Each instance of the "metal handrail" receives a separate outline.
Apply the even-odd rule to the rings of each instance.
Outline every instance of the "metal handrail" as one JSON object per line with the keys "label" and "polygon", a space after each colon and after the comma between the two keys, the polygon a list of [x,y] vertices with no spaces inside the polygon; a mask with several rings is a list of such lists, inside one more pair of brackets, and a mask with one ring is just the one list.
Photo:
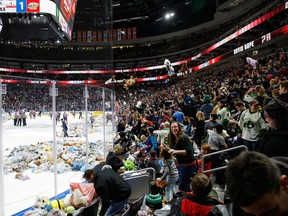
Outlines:
{"label": "metal handrail", "polygon": [[241,146],[238,146],[226,149],[211,153],[203,155],[201,164],[201,173],[204,173],[216,171],[225,169],[227,166],[227,165],[220,167],[215,168],[207,170],[204,171],[204,159],[211,156],[216,155],[235,150],[240,149],[244,149],[245,151],[249,151],[248,150],[247,146],[243,145],[239,145]]}
{"label": "metal handrail", "polygon": [[147,171],[150,171],[148,170],[152,171],[153,175],[152,176],[154,182],[156,178],[156,172],[154,168],[150,167],[146,168],[145,168],[133,171],[126,173],[125,172],[119,175],[122,176],[124,177],[122,178],[126,178],[136,174],[137,173],[142,173],[144,170],[147,174]]}

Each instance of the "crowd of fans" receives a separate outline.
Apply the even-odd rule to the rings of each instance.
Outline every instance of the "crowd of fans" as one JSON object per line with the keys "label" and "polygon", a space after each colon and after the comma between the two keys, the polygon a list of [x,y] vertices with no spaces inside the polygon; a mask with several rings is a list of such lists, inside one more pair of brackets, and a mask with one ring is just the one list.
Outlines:
{"label": "crowd of fans", "polygon": [[[112,163],[113,159],[107,157],[107,163],[111,165],[115,172],[121,173],[122,162],[120,158],[125,158],[126,152],[132,152],[135,159],[135,164],[140,167],[152,167],[156,170],[157,181],[169,180],[163,202],[169,202],[176,194],[176,181],[179,189],[190,194],[191,187],[189,179],[194,176],[202,154],[209,153],[245,144],[249,152],[255,151],[263,153],[269,157],[280,156],[287,156],[286,148],[288,115],[287,95],[288,91],[287,69],[288,61],[288,55],[284,52],[279,52],[258,60],[258,66],[254,68],[243,60],[240,64],[220,68],[216,71],[211,70],[202,75],[196,74],[180,81],[172,79],[167,83],[148,85],[132,86],[129,90],[117,89],[116,94],[117,110],[117,138],[115,144],[115,151],[108,154],[120,159]],[[47,87],[23,84],[20,89],[18,84],[7,84],[7,92],[3,99],[3,109],[13,112],[23,108],[36,110],[49,111],[51,98]],[[59,88],[59,109],[66,110],[83,110],[83,89],[77,86],[69,88],[63,87]],[[100,91],[96,91],[89,98],[91,103],[89,109],[94,110],[102,106],[103,99]],[[226,182],[224,171],[219,171],[214,174],[216,183],[221,185]],[[224,161],[220,158],[205,161],[205,168],[210,162],[210,168],[221,166]],[[107,94],[107,101],[110,101],[110,94]],[[204,181],[205,176],[201,177],[197,176]],[[177,162],[177,169],[174,168]]]}
{"label": "crowd of fans", "polygon": [[[141,84],[133,86],[127,90],[116,88],[116,98],[115,109],[117,116],[117,133],[113,149],[108,155],[106,161],[117,174],[122,173],[123,160],[131,152],[135,160],[135,165],[140,168],[152,167],[156,170],[157,182],[167,181],[163,202],[170,202],[176,194],[176,181],[179,190],[189,193],[193,192],[195,196],[206,197],[211,193],[212,184],[209,178],[210,174],[202,175],[196,174],[199,170],[200,161],[203,154],[212,153],[238,146],[246,146],[249,152],[260,152],[269,157],[287,156],[288,122],[288,54],[279,50],[277,52],[262,59],[258,59],[258,63],[255,68],[243,60],[239,60],[240,63],[212,70],[207,69],[205,74],[193,74],[180,81],[172,78],[167,82],[152,83],[148,85]],[[20,85],[8,84],[7,94],[3,96],[3,107],[7,113],[36,110],[41,112],[46,111],[51,111],[51,97],[47,86]],[[70,88],[58,88],[57,111],[79,111],[84,110],[83,86],[71,86]],[[102,110],[103,106],[102,92],[97,90],[89,93],[88,110]],[[226,158],[219,157],[212,157],[205,161],[205,168],[216,168],[222,166]],[[228,183],[223,170],[213,173],[216,182],[220,185]],[[237,200],[237,194],[229,182],[229,189],[240,206],[244,205],[241,200]],[[111,107],[111,95],[107,93],[105,105],[108,111]],[[206,184],[205,192],[196,190],[200,181]],[[159,193],[155,192],[152,196],[148,196],[148,202],[154,201],[151,198]],[[275,27],[275,23],[271,18],[269,26]],[[186,213],[193,210],[187,206]],[[228,174],[232,175],[233,171],[229,170]],[[14,125],[19,125],[17,120]]]}
{"label": "crowd of fans", "polygon": [[[248,163],[269,163],[267,157],[287,157],[287,149],[288,127],[288,87],[287,72],[288,54],[280,52],[262,59],[255,69],[245,62],[219,71],[214,71],[204,76],[198,76],[191,83],[191,79],[166,85],[151,86],[141,89],[131,89],[127,91],[117,92],[117,102],[119,103],[117,133],[114,150],[109,153],[109,158],[106,162],[111,165],[115,172],[121,173],[122,160],[126,157],[127,153],[133,153],[135,163],[140,167],[151,167],[155,168],[158,184],[166,178],[167,182],[163,203],[170,202],[173,197],[177,196],[175,189],[176,181],[179,190],[186,193],[182,202],[181,211],[189,215],[194,215],[190,212],[203,210],[197,199],[205,200],[206,212],[214,211],[212,206],[224,204],[212,199],[212,183],[209,177],[211,173],[195,175],[201,162],[197,160],[204,154],[216,152],[238,146],[246,146],[249,153],[245,156],[241,154],[243,158],[250,157]],[[254,197],[247,191],[247,195],[252,199],[246,203],[237,198],[237,189],[229,182],[229,191],[234,202],[247,212],[255,212],[260,210],[250,205],[260,197]],[[159,192],[153,187],[146,200],[146,204],[155,208],[163,207],[159,201]],[[225,165],[225,154],[205,160],[205,167],[216,168]],[[223,170],[214,172],[215,182],[221,185],[227,183],[226,175]],[[240,183],[235,177],[231,177],[236,165],[240,169],[244,168],[238,164],[241,157],[227,170],[233,182]],[[261,172],[261,167],[256,170],[252,168],[247,172]],[[229,156],[229,160],[240,153],[236,152]],[[261,152],[267,156],[255,154],[252,152]],[[172,204],[171,212],[175,211]],[[244,181],[251,181],[247,177]],[[266,191],[257,191],[262,194]],[[261,162],[256,159],[261,157]],[[177,169],[174,168],[177,162]],[[115,162],[111,162],[113,157]],[[275,173],[274,177],[280,173]]]}

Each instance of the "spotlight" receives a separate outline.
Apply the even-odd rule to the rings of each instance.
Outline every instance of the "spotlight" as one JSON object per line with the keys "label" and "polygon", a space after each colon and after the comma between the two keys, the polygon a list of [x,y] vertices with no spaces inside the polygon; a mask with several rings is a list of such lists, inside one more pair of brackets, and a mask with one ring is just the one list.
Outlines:
{"label": "spotlight", "polygon": [[165,19],[167,19],[167,20],[171,18],[172,17],[174,17],[175,13],[173,12],[169,13],[166,13],[165,15]]}

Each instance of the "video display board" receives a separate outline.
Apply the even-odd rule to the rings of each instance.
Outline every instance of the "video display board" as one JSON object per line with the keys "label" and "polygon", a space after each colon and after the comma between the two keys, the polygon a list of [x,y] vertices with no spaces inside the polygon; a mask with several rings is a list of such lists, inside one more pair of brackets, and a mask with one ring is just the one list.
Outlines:
{"label": "video display board", "polygon": [[40,0],[0,0],[0,12],[3,13],[29,13],[40,12]]}
{"label": "video display board", "polygon": [[61,28],[66,34],[69,40],[71,40],[74,21],[77,4],[77,0],[54,0],[57,6],[56,17]]}
{"label": "video display board", "polygon": [[65,34],[68,39],[71,40],[75,14],[77,4],[77,0],[53,0],[55,1],[49,0],[0,0],[0,13],[48,13],[54,16],[59,25],[61,29]]}

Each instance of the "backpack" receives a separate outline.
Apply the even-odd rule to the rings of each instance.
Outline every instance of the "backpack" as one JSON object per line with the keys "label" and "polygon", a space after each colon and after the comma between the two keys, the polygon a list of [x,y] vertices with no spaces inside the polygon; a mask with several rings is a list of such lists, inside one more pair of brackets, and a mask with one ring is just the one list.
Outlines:
{"label": "backpack", "polygon": [[185,200],[186,206],[188,205],[190,206],[197,205],[198,210],[200,205],[201,208],[203,208],[203,212],[208,212],[207,214],[203,214],[203,216],[227,216],[229,215],[227,210],[225,206],[219,201],[215,199],[207,197],[208,198],[201,198],[191,195],[182,192],[182,193],[178,194],[178,198],[177,196],[171,203],[171,210],[169,216],[193,216],[191,215],[186,214],[181,210],[184,204],[183,203],[184,198]]}

